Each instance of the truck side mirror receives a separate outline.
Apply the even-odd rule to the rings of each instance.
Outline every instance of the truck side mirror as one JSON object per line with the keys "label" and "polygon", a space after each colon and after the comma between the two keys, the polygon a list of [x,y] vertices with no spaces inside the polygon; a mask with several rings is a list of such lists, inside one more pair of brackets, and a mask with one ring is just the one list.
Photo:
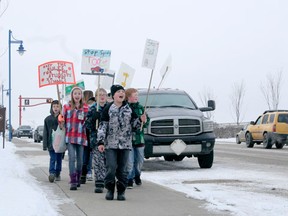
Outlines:
{"label": "truck side mirror", "polygon": [[208,100],[208,107],[209,107],[213,110],[215,110],[216,106],[216,104],[214,100]]}

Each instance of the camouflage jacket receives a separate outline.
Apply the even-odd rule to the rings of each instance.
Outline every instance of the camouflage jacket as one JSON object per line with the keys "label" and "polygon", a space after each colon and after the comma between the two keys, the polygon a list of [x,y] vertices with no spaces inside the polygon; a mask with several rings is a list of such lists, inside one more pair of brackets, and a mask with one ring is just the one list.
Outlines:
{"label": "camouflage jacket", "polygon": [[103,145],[104,143],[106,149],[132,149],[132,130],[138,130],[141,126],[141,121],[135,112],[131,108],[127,102],[123,102],[122,106],[118,107],[112,102],[105,107],[101,115],[101,119],[98,131],[97,136],[98,145]]}

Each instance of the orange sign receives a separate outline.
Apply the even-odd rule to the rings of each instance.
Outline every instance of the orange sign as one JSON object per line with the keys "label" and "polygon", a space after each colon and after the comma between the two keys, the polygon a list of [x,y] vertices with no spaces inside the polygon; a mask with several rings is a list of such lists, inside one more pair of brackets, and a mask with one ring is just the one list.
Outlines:
{"label": "orange sign", "polygon": [[38,66],[38,71],[39,87],[47,86],[47,85],[68,84],[74,84],[76,83],[74,71],[74,67],[72,62],[62,61],[51,61],[42,64]]}

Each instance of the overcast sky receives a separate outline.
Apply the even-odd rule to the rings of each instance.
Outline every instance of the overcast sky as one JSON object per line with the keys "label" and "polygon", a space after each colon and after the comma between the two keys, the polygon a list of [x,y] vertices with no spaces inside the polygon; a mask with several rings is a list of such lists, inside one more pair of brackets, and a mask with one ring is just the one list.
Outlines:
{"label": "overcast sky", "polygon": [[[158,87],[161,77],[159,71],[168,56],[172,55],[172,71],[168,75],[162,87],[183,89],[191,95],[199,106],[203,106],[199,97],[203,92],[208,91],[214,95],[217,107],[214,113],[214,120],[219,123],[235,122],[231,108],[232,83],[239,83],[243,80],[246,91],[243,106],[243,121],[255,120],[258,115],[268,108],[260,89],[260,84],[265,82],[267,74],[275,74],[283,70],[280,104],[278,108],[287,109],[288,104],[287,97],[288,39],[287,21],[288,17],[288,2],[284,0],[205,0],[178,0],[156,1],[110,0],[102,1],[94,0],[76,1],[60,0],[41,1],[1,0],[0,5],[1,14],[0,21],[0,82],[4,84],[4,88],[8,88],[8,32],[11,28],[14,38],[24,40],[24,46],[27,51],[21,58],[17,52],[18,44],[12,44],[12,99],[13,111],[12,124],[17,128],[19,120],[18,99],[20,94],[24,97],[51,97],[56,98],[56,86],[38,87],[38,65],[51,60],[73,61],[76,74],[76,80],[84,79],[87,89],[96,90],[96,84],[93,78],[81,75],[81,58],[83,49],[100,49],[111,50],[111,57],[110,68],[117,72],[122,62],[126,63],[136,70],[132,84],[133,87],[148,87],[151,70],[141,67],[145,42],[147,38],[159,41],[159,47],[156,65],[152,82],[152,86]],[[32,124],[34,127],[43,123],[43,118],[49,114],[49,105],[41,105],[26,109],[22,116],[22,124]],[[5,96],[4,104],[8,106],[8,97]],[[7,11],[3,12],[8,5]]]}

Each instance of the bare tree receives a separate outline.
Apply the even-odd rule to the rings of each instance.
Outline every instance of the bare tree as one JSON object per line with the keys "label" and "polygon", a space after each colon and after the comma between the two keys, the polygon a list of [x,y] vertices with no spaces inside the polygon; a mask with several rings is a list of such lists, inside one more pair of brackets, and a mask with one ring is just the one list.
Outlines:
{"label": "bare tree", "polygon": [[9,2],[8,1],[4,1],[0,0],[0,18],[1,18],[3,14],[4,14],[7,9],[9,5]]}
{"label": "bare tree", "polygon": [[269,74],[268,73],[266,77],[267,79],[265,84],[261,83],[260,87],[264,97],[270,111],[272,109],[277,110],[279,105],[280,97],[280,92],[282,81],[282,70],[281,70],[275,75]]}
{"label": "bare tree", "polygon": [[[208,99],[209,100],[215,100],[214,94],[213,93],[211,89],[209,89],[205,88],[202,93],[199,93],[199,96],[202,106],[207,106]],[[207,113],[206,111],[204,115],[209,119],[212,120],[214,119],[214,112],[212,111],[208,111]]]}
{"label": "bare tree", "polygon": [[235,115],[236,119],[236,124],[238,125],[240,124],[240,120],[242,116],[242,109],[245,93],[245,85],[242,79],[241,83],[234,83],[232,87],[232,93],[230,97],[232,104],[232,109]]}

